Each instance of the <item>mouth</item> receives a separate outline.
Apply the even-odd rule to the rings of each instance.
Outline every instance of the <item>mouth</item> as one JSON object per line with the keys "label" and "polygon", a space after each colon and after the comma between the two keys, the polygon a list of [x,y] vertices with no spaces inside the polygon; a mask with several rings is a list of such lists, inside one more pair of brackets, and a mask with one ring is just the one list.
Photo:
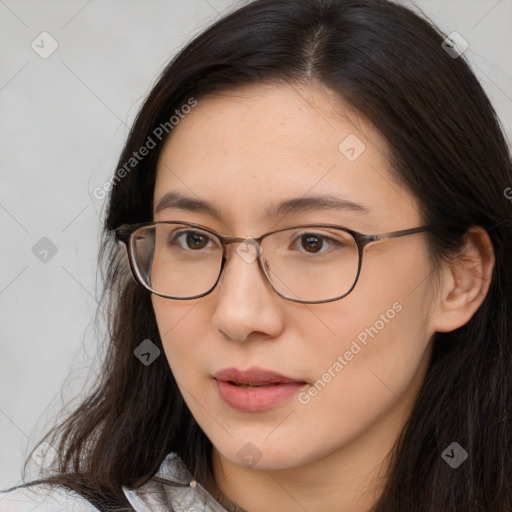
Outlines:
{"label": "mouth", "polygon": [[280,382],[272,382],[274,383],[269,382],[265,383],[243,383],[231,381],[225,381],[232,385],[246,389],[252,389],[271,386],[277,386],[283,383]]}
{"label": "mouth", "polygon": [[305,383],[305,381],[282,375],[273,371],[264,369],[257,367],[252,367],[246,370],[240,370],[236,368],[227,368],[215,373],[214,378],[220,381],[228,382],[235,385],[255,387],[291,383]]}
{"label": "mouth", "polygon": [[233,368],[229,368],[219,372],[214,376],[221,399],[232,408],[242,412],[258,412],[273,408],[293,397],[309,383],[305,381],[285,376],[268,370],[253,367],[248,370],[244,371]]}

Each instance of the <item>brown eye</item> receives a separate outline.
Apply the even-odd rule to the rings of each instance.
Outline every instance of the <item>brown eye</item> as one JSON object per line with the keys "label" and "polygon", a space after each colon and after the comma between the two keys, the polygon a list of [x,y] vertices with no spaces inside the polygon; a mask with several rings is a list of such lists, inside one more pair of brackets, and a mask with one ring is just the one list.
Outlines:
{"label": "brown eye", "polygon": [[169,246],[174,246],[176,245],[180,248],[186,250],[198,251],[206,247],[211,240],[209,236],[201,232],[188,230],[189,231],[181,231],[171,234],[169,241]]}
{"label": "brown eye", "polygon": [[302,246],[306,251],[311,253],[315,253],[321,249],[323,245],[323,238],[313,234],[305,234],[301,236],[301,242]]}
{"label": "brown eye", "polygon": [[207,243],[207,237],[198,233],[190,232],[188,232],[187,235],[186,240],[187,246],[193,249],[202,249]]}

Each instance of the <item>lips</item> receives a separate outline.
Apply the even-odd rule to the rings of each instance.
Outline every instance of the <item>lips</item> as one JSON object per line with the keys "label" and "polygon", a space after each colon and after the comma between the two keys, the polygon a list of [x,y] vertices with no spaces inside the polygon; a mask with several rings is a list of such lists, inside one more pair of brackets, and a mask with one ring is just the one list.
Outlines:
{"label": "lips", "polygon": [[243,412],[258,412],[270,409],[291,398],[307,385],[306,382],[256,367],[244,371],[233,368],[227,368],[215,374],[215,378],[219,395],[223,401],[233,409]]}
{"label": "lips", "polygon": [[244,371],[233,368],[228,368],[217,372],[214,376],[217,380],[222,381],[229,382],[235,385],[242,385],[255,387],[260,386],[284,383],[300,383],[305,384],[305,381],[300,380],[284,376],[274,372],[256,367],[253,367]]}

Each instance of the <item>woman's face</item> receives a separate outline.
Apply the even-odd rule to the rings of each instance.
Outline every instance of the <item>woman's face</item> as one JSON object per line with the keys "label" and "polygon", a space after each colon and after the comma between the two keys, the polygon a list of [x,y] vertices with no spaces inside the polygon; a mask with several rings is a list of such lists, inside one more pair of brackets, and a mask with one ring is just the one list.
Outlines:
{"label": "woman's face", "polygon": [[[210,294],[194,300],[175,300],[151,296],[166,356],[184,398],[195,419],[223,458],[239,466],[267,469],[292,468],[342,453],[366,454],[369,461],[386,454],[409,413],[423,379],[429,358],[433,331],[429,317],[433,301],[433,276],[424,233],[377,242],[365,248],[361,274],[354,290],[341,300],[318,304],[295,303],[277,295],[254,260],[247,261],[230,245],[228,263],[218,284]],[[417,202],[390,174],[384,139],[368,124],[346,109],[342,102],[320,86],[256,85],[200,101],[174,128],[160,155],[154,196],[155,220],[190,221],[230,236],[253,237],[283,227],[315,223],[332,223],[371,235],[421,226]],[[214,376],[228,367],[243,371],[256,367],[289,377],[300,384],[275,386],[293,396],[275,401],[277,390],[247,389],[218,381]],[[284,201],[332,196],[361,206],[322,208],[312,205],[267,217],[266,210]],[[169,191],[211,204],[219,212],[217,217],[204,209],[173,206],[156,212],[156,206]],[[227,403],[223,390],[239,404]]]}

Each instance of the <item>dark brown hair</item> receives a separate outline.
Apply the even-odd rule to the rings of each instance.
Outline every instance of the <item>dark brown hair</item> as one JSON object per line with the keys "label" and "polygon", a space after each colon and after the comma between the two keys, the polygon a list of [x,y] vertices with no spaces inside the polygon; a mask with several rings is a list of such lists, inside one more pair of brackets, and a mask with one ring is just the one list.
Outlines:
{"label": "dark brown hair", "polygon": [[[155,130],[193,97],[200,102],[203,96],[253,83],[308,83],[315,78],[374,124],[390,145],[390,163],[398,179],[419,201],[423,223],[436,226],[429,239],[432,253],[443,259],[459,250],[469,226],[480,225],[489,232],[495,251],[496,262],[488,295],[469,323],[452,332],[436,334],[430,365],[416,404],[393,453],[391,474],[375,512],[438,512],[443,510],[509,512],[512,508],[512,333],[512,272],[508,258],[512,252],[511,203],[504,196],[504,190],[512,184],[512,166],[509,148],[494,110],[463,56],[452,58],[441,46],[446,36],[426,20],[406,8],[386,0],[256,0],[225,16],[189,43],[166,67],[138,114],[119,161],[121,168]],[[211,478],[211,444],[196,423],[179,392],[166,358],[161,356],[149,367],[142,365],[132,352],[147,337],[163,351],[149,293],[133,281],[122,247],[117,246],[111,232],[121,224],[152,221],[156,164],[163,140],[112,188],[108,203],[100,259],[106,286],[102,299],[110,314],[109,345],[100,380],[88,398],[65,420],[47,435],[46,440],[59,451],[59,465],[55,483],[71,486],[99,501],[127,505],[120,486],[140,486],[154,475],[167,453],[176,451],[199,482]],[[466,462],[454,471],[441,457],[441,452],[455,440],[470,454]]]}

